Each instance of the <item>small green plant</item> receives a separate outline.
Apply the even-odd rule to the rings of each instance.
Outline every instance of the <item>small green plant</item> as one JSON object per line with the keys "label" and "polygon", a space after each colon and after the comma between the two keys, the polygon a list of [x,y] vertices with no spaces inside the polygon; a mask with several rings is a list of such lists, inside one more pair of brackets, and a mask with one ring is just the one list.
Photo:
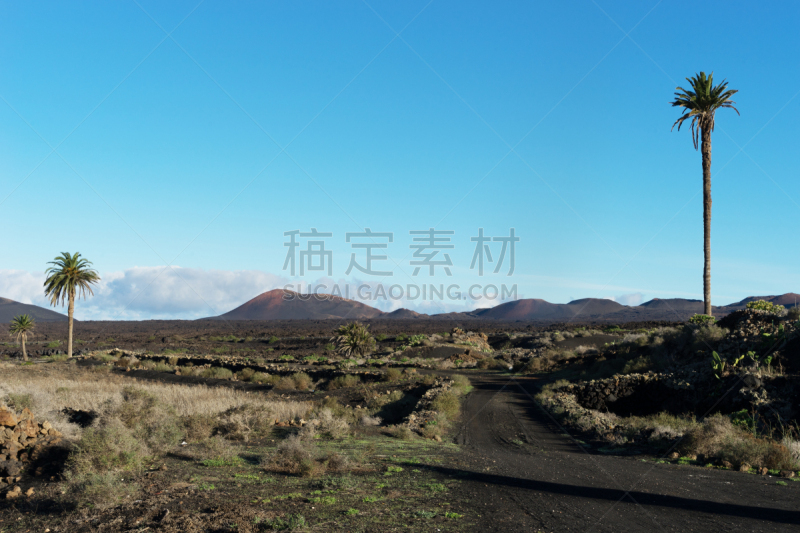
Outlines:
{"label": "small green plant", "polygon": [[329,352],[334,352],[336,348],[336,346],[335,345],[331,343],[327,343],[324,347],[325,350]]}
{"label": "small green plant", "polygon": [[444,484],[440,483],[426,483],[428,484],[423,484],[422,486],[432,492],[446,492],[447,488]]}
{"label": "small green plant", "polygon": [[720,381],[726,365],[726,362],[722,360],[718,353],[714,350],[712,353],[712,366],[714,373],[715,377]]}
{"label": "small green plant", "polygon": [[777,483],[775,484],[782,486],[786,486],[788,485],[787,482],[779,480],[775,482]]}
{"label": "small green plant", "polygon": [[421,334],[419,335],[414,335],[408,338],[408,346],[411,347],[417,346],[422,344],[426,337],[426,336]]}
{"label": "small green plant", "polygon": [[763,300],[757,300],[746,303],[747,309],[760,310],[775,314],[782,311],[786,308],[781,305],[775,305],[774,303]]}
{"label": "small green plant", "polygon": [[413,513],[418,517],[426,519],[431,519],[433,518],[438,514],[434,511],[430,511],[420,510]]}
{"label": "small green plant", "polygon": [[351,508],[346,511],[345,512],[344,514],[348,516],[354,516],[359,514],[359,510],[354,508]]}
{"label": "small green plant", "polygon": [[455,512],[446,512],[444,516],[448,519],[459,519],[463,517],[463,515]]}
{"label": "small green plant", "polygon": [[336,347],[336,353],[344,357],[359,356],[364,356],[374,351],[376,344],[375,338],[369,333],[368,326],[358,322],[354,322],[349,324],[341,326],[336,330],[336,336],[330,340]]}
{"label": "small green plant", "polygon": [[281,361],[293,361],[294,359],[295,358],[290,355],[286,354],[284,354],[279,357],[280,362]]}
{"label": "small green plant", "polygon": [[215,485],[209,483],[205,483],[205,482],[198,485],[198,490],[207,491],[216,490],[216,489]]}
{"label": "small green plant", "polygon": [[712,316],[703,314],[696,314],[689,318],[689,323],[694,325],[701,326],[707,326],[716,323],[716,318]]}
{"label": "small green plant", "polygon": [[321,496],[319,497],[308,498],[310,503],[316,503],[326,505],[331,505],[336,503],[336,498],[332,496]]}
{"label": "small green plant", "polygon": [[279,341],[279,339],[278,337],[273,335],[268,339],[268,343],[273,344]]}
{"label": "small green plant", "polygon": [[375,496],[365,496],[362,501],[366,503],[373,503],[378,501],[382,498]]}
{"label": "small green plant", "polygon": [[276,518],[270,521],[266,522],[267,527],[268,527],[274,531],[289,531],[298,530],[306,527],[307,525],[305,518],[301,515],[291,515],[291,514],[284,517]]}
{"label": "small green plant", "polygon": [[388,337],[384,334],[379,334],[375,336],[376,340],[380,342],[382,342]]}
{"label": "small green plant", "polygon": [[59,340],[55,340],[57,341],[52,341],[46,344],[44,348],[53,349],[57,348],[61,345],[61,341]]}

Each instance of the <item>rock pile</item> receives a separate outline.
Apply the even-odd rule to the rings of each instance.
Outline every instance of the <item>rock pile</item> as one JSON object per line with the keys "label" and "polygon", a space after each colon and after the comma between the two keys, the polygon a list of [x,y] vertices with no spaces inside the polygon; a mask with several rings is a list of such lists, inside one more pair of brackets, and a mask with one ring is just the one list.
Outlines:
{"label": "rock pile", "polygon": [[454,383],[452,380],[444,379],[437,379],[429,390],[426,391],[417,403],[412,413],[399,425],[403,425],[414,431],[421,431],[425,424],[428,422],[436,420],[438,413],[431,408],[434,401],[439,395],[449,391]]}
{"label": "rock pile", "polygon": [[[5,406],[0,405],[0,491],[20,481],[23,473],[29,465],[39,463],[45,452],[48,448],[61,442],[62,434],[52,427],[48,421],[37,422],[29,409],[23,409],[19,415]],[[13,487],[5,496],[12,498],[21,494],[17,487]],[[43,472],[44,466],[40,464],[33,473],[39,475]]]}

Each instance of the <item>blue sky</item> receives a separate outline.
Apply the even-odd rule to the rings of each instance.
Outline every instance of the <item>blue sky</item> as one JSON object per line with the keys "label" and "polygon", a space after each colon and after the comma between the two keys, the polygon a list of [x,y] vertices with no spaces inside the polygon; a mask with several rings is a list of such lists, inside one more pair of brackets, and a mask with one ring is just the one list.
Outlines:
{"label": "blue sky", "polygon": [[[712,296],[717,305],[752,295],[798,291],[800,250],[793,245],[800,206],[800,161],[797,154],[799,114],[800,4],[791,1],[757,5],[750,2],[624,2],[598,1],[481,3],[440,0],[397,2],[139,2],[37,3],[0,2],[0,203],[6,231],[0,265],[0,296],[41,304],[40,279],[46,262],[62,251],[81,251],[107,280],[79,318],[197,317],[225,311],[262,291],[290,282],[316,282],[314,275],[295,280],[284,270],[284,230],[332,231],[333,279],[342,282],[427,283],[433,280],[411,276],[409,230],[455,230],[452,277],[435,276],[434,283],[517,283],[519,296],[563,302],[582,297],[616,298],[629,304],[655,297],[702,297],[701,155],[692,148],[689,130],[669,131],[679,112],[668,105],[676,86],[701,69],[730,80],[741,115],[720,110],[713,142]],[[351,250],[344,234],[366,228],[396,235],[388,253],[397,264],[394,278],[345,276]],[[506,235],[513,226],[519,238],[514,276],[477,275],[469,267],[479,226],[490,236]],[[447,302],[422,310],[457,310],[466,304]]]}

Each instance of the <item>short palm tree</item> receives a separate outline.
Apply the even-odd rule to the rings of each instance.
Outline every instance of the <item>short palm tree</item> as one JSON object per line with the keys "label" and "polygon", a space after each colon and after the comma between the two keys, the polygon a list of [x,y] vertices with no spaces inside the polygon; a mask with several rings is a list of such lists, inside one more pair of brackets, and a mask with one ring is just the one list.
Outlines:
{"label": "short palm tree", "polygon": [[86,292],[93,294],[91,286],[100,280],[98,273],[90,268],[91,262],[81,257],[80,253],[71,254],[64,252],[49,264],[54,265],[46,270],[47,278],[44,285],[46,295],[50,297],[50,303],[54,306],[68,301],[68,357],[72,357],[74,304],[76,295],[86,298]]}
{"label": "short palm tree", "polygon": [[26,349],[26,342],[29,336],[32,336],[35,328],[35,322],[33,318],[26,314],[13,317],[9,330],[10,335],[15,338],[17,342],[21,342],[23,355],[23,359],[26,363],[28,360]]}
{"label": "short palm tree", "polygon": [[683,107],[683,114],[673,125],[673,129],[677,125],[679,130],[684,121],[691,118],[692,137],[695,149],[697,150],[699,140],[702,156],[703,178],[704,261],[704,314],[712,316],[710,285],[711,268],[710,263],[710,240],[712,199],[711,198],[711,137],[715,124],[715,112],[722,108],[730,108],[739,113],[730,97],[739,91],[727,89],[727,82],[724,80],[714,87],[713,80],[713,72],[707,76],[703,71],[691,78],[686,78],[690,85],[691,89],[676,88],[675,98],[671,103],[672,107]]}
{"label": "short palm tree", "polygon": [[366,355],[370,353],[375,349],[376,341],[369,332],[367,325],[363,325],[358,322],[354,322],[349,324],[340,326],[335,332],[336,336],[330,340],[336,345],[336,353],[345,357]]}

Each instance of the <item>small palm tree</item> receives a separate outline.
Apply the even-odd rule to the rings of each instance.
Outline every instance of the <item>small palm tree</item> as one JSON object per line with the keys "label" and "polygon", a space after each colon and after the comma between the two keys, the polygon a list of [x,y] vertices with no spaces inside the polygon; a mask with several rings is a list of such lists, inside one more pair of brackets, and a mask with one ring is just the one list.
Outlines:
{"label": "small palm tree", "polygon": [[71,254],[64,252],[49,264],[54,265],[46,270],[47,278],[44,285],[46,295],[50,297],[50,303],[54,306],[68,301],[68,357],[72,357],[74,304],[76,295],[86,298],[86,292],[93,294],[91,286],[100,280],[98,273],[89,267],[92,263],[81,257],[80,253]]}
{"label": "small palm tree", "polygon": [[336,331],[336,336],[330,340],[336,347],[336,353],[343,356],[348,357],[353,355],[358,356],[363,356],[372,352],[375,348],[376,342],[368,330],[368,326],[360,324],[359,322],[354,322],[349,324],[340,326]]}
{"label": "small palm tree", "polygon": [[32,336],[35,328],[35,323],[33,318],[26,314],[23,314],[15,317],[11,322],[9,334],[16,339],[17,342],[21,342],[23,355],[23,359],[26,363],[28,360],[26,349],[26,342],[29,336]]}
{"label": "small palm tree", "polygon": [[702,156],[703,178],[704,260],[704,315],[712,316],[710,285],[710,240],[712,199],[711,198],[711,137],[715,124],[715,112],[722,108],[732,108],[739,114],[731,98],[738,90],[728,90],[726,80],[715,86],[713,82],[713,72],[707,76],[703,71],[691,78],[686,78],[690,85],[691,89],[676,88],[675,98],[671,103],[672,107],[683,107],[683,114],[673,125],[673,130],[677,124],[679,130],[684,121],[691,118],[692,140],[697,151],[699,139]]}

